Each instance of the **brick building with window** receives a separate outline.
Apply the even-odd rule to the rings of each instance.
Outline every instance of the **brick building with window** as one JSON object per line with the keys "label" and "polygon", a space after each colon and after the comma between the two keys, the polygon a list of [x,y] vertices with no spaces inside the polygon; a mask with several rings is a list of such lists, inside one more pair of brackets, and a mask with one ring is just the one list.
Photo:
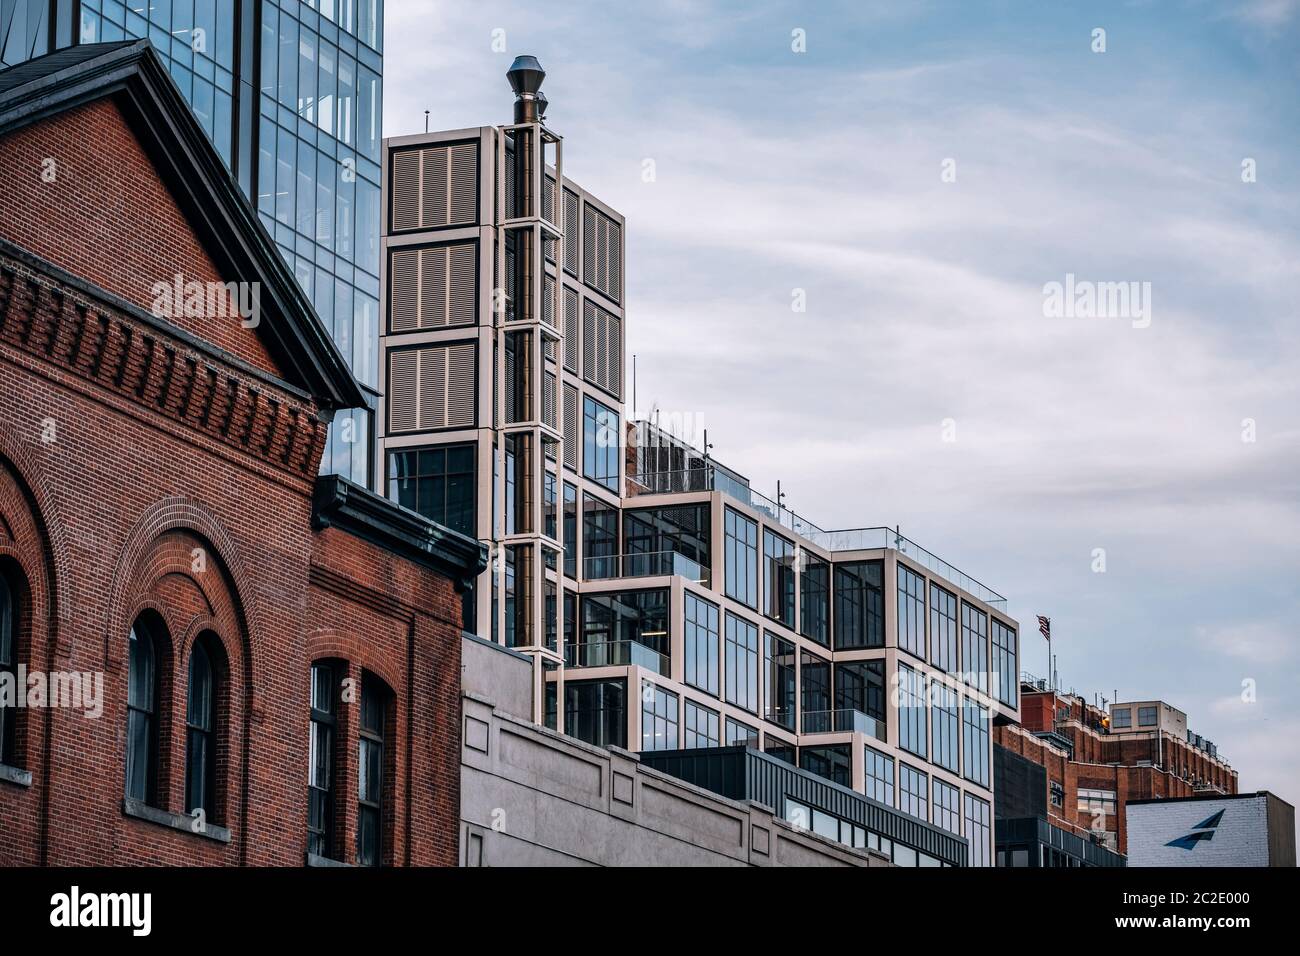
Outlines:
{"label": "brick building with window", "polygon": [[1188,730],[1185,714],[1165,702],[1111,703],[1107,711],[1072,693],[1055,692],[1038,683],[1026,682],[1021,687],[1021,723],[995,727],[994,746],[1046,768],[1046,821],[1065,832],[1089,839],[1115,852],[1127,854],[1127,804],[1133,800],[1236,794],[1239,777],[1210,741]]}
{"label": "brick building with window", "polygon": [[367,404],[361,388],[147,41],[76,46],[0,72],[0,693],[0,783],[0,865],[151,864],[452,864],[457,861],[461,611],[459,593],[486,565],[484,547],[339,477],[316,477],[333,413]]}

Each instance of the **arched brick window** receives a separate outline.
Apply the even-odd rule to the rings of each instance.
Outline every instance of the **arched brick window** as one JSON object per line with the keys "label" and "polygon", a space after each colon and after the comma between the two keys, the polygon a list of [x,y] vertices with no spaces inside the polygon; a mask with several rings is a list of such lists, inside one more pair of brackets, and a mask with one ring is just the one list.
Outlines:
{"label": "arched brick window", "polygon": [[17,602],[7,574],[0,568],[0,764],[15,765],[17,760],[16,753],[17,695],[21,692],[17,680]]}
{"label": "arched brick window", "polygon": [[335,860],[335,815],[337,759],[336,748],[339,731],[339,682],[346,673],[346,664],[331,660],[313,662],[311,669],[311,725],[309,747],[308,851],[311,855]]}
{"label": "arched brick window", "polygon": [[163,662],[161,640],[165,633],[162,622],[156,616],[142,617],[131,628],[129,642],[126,771],[126,797],[155,806],[159,806],[159,726],[161,714],[159,703],[160,672]]}
{"label": "arched brick window", "polygon": [[392,692],[382,680],[368,672],[363,672],[358,742],[356,856],[356,865],[379,866],[383,862],[386,803],[388,721],[392,704]]}
{"label": "arched brick window", "polygon": [[225,696],[224,677],[224,656],[219,642],[213,635],[204,633],[195,643],[191,653],[188,674],[186,720],[185,811],[192,814],[203,810],[206,819],[212,822],[222,822],[218,794],[221,715]]}

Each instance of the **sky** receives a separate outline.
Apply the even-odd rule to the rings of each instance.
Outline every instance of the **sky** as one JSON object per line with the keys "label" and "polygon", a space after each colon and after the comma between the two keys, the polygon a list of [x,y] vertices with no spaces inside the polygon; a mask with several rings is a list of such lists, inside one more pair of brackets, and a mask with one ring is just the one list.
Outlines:
{"label": "sky", "polygon": [[[627,355],[637,354],[637,408],[692,434],[707,427],[713,455],[772,498],[779,479],[788,506],[825,529],[897,525],[913,540],[1004,595],[1021,626],[1021,670],[1044,676],[1049,665],[1034,615],[1050,615],[1061,684],[1092,698],[1164,699],[1188,713],[1190,728],[1217,742],[1247,790],[1268,789],[1300,801],[1300,175],[1300,0],[1149,2],[773,2],[553,3],[391,0],[386,9],[384,133],[442,129],[508,123],[513,99],[503,74],[516,54],[535,54],[547,70],[548,124],[564,137],[564,173],[627,216]],[[1125,283],[1135,296],[1127,313],[1051,310],[1047,288],[1073,283]]]}

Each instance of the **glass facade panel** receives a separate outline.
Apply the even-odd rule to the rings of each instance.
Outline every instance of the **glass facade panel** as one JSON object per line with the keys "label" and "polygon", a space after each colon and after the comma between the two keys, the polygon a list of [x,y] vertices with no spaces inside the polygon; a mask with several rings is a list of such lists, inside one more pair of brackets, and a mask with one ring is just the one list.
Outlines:
{"label": "glass facade panel", "polygon": [[475,525],[475,445],[465,444],[419,449],[403,449],[390,452],[388,469],[389,497],[400,504],[436,522],[471,537],[477,537]]}
{"label": "glass facade panel", "polygon": [[566,733],[594,746],[627,748],[627,707],[625,682],[621,680],[591,681],[579,681],[565,680],[564,687]]}
{"label": "glass facade panel", "polygon": [[790,730],[795,729],[796,707],[796,664],[797,660],[795,645],[770,632],[765,633],[764,697],[766,719]]}
{"label": "glass facade panel", "polygon": [[932,789],[933,823],[953,833],[960,834],[960,790],[936,777],[932,781]]}
{"label": "glass facade panel", "polygon": [[964,773],[965,778],[985,787],[989,785],[990,742],[989,731],[989,715],[986,709],[968,700],[963,705],[963,739]]}
{"label": "glass facade panel", "polygon": [[720,627],[718,607],[687,591],[684,595],[684,678],[687,683],[713,695],[718,695],[720,688]]}
{"label": "glass facade panel", "polygon": [[970,846],[969,866],[990,867],[991,856],[990,845],[991,832],[990,809],[989,803],[970,794],[965,794],[965,821],[966,833]]}
{"label": "glass facade panel", "polygon": [[925,578],[905,566],[900,561],[897,566],[897,639],[899,648],[923,660],[926,656]]}
{"label": "glass facade panel", "polygon": [[830,565],[823,560],[807,556],[800,577],[800,630],[803,635],[825,646],[830,644]]}
{"label": "glass facade panel", "polygon": [[697,748],[716,747],[721,744],[720,729],[720,717],[719,713],[687,699],[684,704],[684,738],[683,747],[689,749]]}
{"label": "glass facade panel", "polygon": [[883,561],[862,561],[836,564],[834,568],[835,602],[834,634],[836,649],[884,646],[884,600]]}
{"label": "glass facade panel", "polygon": [[959,753],[959,703],[960,699],[956,691],[935,679],[931,681],[933,742],[931,759],[935,763],[955,773],[960,772]]}
{"label": "glass facade panel", "polygon": [[956,673],[959,668],[957,645],[957,597],[933,583],[930,588],[930,660],[933,665],[949,673]]}
{"label": "glass facade panel", "polygon": [[757,625],[727,613],[726,620],[725,665],[725,698],[729,702],[752,712],[758,712],[759,631]]}
{"label": "glass facade panel", "polygon": [[757,524],[729,508],[724,511],[724,545],[725,591],[726,595],[752,608],[757,608]]}
{"label": "glass facade panel", "polygon": [[763,538],[764,562],[764,610],[766,615],[790,628],[795,627],[795,591],[794,544],[765,528]]}
{"label": "glass facade panel", "polygon": [[865,793],[867,797],[892,807],[895,803],[894,758],[868,747],[865,750]]}
{"label": "glass facade panel", "polygon": [[[226,0],[166,0],[154,3],[88,0],[79,4],[53,4],[59,18],[56,33],[80,44],[148,37],[219,154],[249,198],[358,380],[375,393],[378,361],[379,206],[382,99],[382,2],[375,0],[323,0],[319,5],[259,2],[252,6]],[[0,0],[0,65],[9,65],[48,52],[51,4],[43,0]],[[341,474],[369,487],[372,483],[369,409],[336,415],[321,471]],[[255,26],[242,21],[242,12],[256,6],[261,20],[257,56],[238,64],[235,53],[239,38]]]}
{"label": "glass facade panel", "polygon": [[923,758],[927,753],[927,714],[926,679],[923,674],[900,663],[898,672],[899,724],[899,747]]}
{"label": "glass facade panel", "polygon": [[1017,636],[1015,630],[995,618],[992,621],[992,669],[994,684],[993,692],[999,701],[1013,708],[1018,707],[1019,680],[1017,658]]}
{"label": "glass facade panel", "polygon": [[964,681],[982,691],[987,692],[989,687],[988,665],[989,661],[988,642],[988,616],[962,601],[961,607],[962,619],[962,665]]}
{"label": "glass facade panel", "polygon": [[665,690],[652,682],[645,681],[642,690],[642,737],[641,750],[646,751],[678,749],[678,696]]}
{"label": "glass facade panel", "polygon": [[927,774],[904,763],[900,763],[898,788],[899,798],[899,810],[929,822],[929,798],[928,789],[929,779]]}
{"label": "glass facade panel", "polygon": [[590,397],[584,397],[583,434],[583,475],[613,491],[619,491],[619,473],[620,461],[619,418],[616,412]]}

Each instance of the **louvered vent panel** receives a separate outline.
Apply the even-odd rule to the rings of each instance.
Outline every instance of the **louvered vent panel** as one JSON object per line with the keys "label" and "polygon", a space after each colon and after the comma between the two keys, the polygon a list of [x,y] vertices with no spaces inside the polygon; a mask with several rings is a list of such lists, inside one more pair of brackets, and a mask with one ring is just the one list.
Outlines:
{"label": "louvered vent panel", "polygon": [[407,332],[419,328],[419,253],[415,250],[400,250],[392,253],[388,280],[390,293],[390,329],[395,332]]}
{"label": "louvered vent panel", "polygon": [[390,363],[388,389],[389,432],[412,431],[418,429],[418,353],[413,350],[403,350],[390,353]]}
{"label": "louvered vent panel", "polygon": [[564,419],[562,431],[564,442],[564,465],[576,471],[577,465],[578,417],[578,390],[573,386],[566,384],[563,387],[563,411]]}
{"label": "louvered vent panel", "polygon": [[552,327],[556,326],[554,305],[555,291],[554,280],[549,276],[545,276],[543,283],[544,287],[543,296],[543,307],[542,314],[543,322]]}
{"label": "louvered vent panel", "polygon": [[584,206],[582,220],[583,278],[589,283],[593,283],[596,272],[596,215],[595,210],[588,206]]}
{"label": "louvered vent panel", "polygon": [[608,250],[608,270],[607,283],[604,289],[611,299],[617,302],[621,302],[621,257],[622,247],[621,226],[615,222],[607,219],[606,235]]}
{"label": "louvered vent panel", "polygon": [[392,168],[391,193],[391,221],[394,230],[414,229],[420,226],[420,150],[408,150],[393,154]]}
{"label": "louvered vent panel", "polygon": [[578,294],[573,290],[566,287],[563,291],[564,301],[564,364],[567,369],[576,374],[578,369],[579,332],[578,323]]}
{"label": "louvered vent panel", "polygon": [[582,344],[583,370],[588,381],[592,381],[596,363],[596,308],[590,301],[584,302],[583,313]]}
{"label": "louvered vent panel", "polygon": [[475,223],[477,218],[477,182],[478,148],[477,144],[464,144],[451,148],[449,179],[449,224],[458,225]]}
{"label": "louvered vent panel", "polygon": [[475,421],[476,383],[475,345],[471,343],[461,343],[448,348],[447,401],[446,424],[451,427],[472,427]]}
{"label": "louvered vent panel", "polygon": [[566,189],[564,193],[564,220],[563,227],[565,232],[564,269],[571,274],[576,276],[578,272],[578,251],[580,247],[581,235],[579,224],[579,202],[576,194]]}
{"label": "louvered vent panel", "polygon": [[543,423],[553,428],[557,428],[556,409],[556,377],[553,373],[547,372],[544,377],[543,402]]}
{"label": "louvered vent panel", "polygon": [[448,149],[444,147],[432,147],[422,150],[422,215],[421,226],[426,228],[447,226],[448,172]]}
{"label": "louvered vent panel", "polygon": [[443,247],[421,249],[420,328],[439,328],[446,326],[447,264],[447,249]]}
{"label": "louvered vent panel", "polygon": [[556,223],[554,205],[555,182],[553,178],[547,176],[544,181],[543,204],[542,216],[545,220],[552,223]]}
{"label": "louvered vent panel", "polygon": [[475,419],[476,384],[475,344],[459,343],[455,345],[403,350],[390,353],[389,394],[389,430],[393,433],[449,427],[472,427]]}
{"label": "louvered vent panel", "polygon": [[476,325],[477,277],[476,248],[472,242],[448,246],[448,326]]}
{"label": "louvered vent panel", "polygon": [[586,302],[583,312],[583,373],[585,380],[616,396],[621,396],[621,322],[618,317],[590,302]]}

